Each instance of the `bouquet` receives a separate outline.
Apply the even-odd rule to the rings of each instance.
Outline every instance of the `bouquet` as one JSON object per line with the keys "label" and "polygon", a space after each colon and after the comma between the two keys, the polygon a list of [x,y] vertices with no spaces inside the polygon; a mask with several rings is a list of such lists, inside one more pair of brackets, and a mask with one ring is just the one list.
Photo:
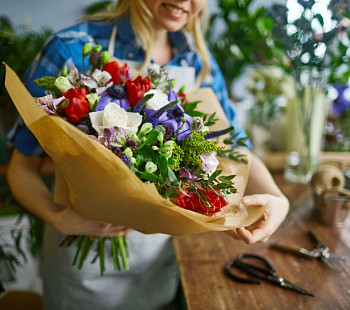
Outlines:
{"label": "bouquet", "polygon": [[[224,144],[233,145],[236,134],[219,142],[218,137],[233,131],[234,127],[213,131],[208,128],[216,122],[215,113],[208,114],[195,110],[199,101],[189,102],[183,92],[177,93],[173,90],[173,81],[168,80],[166,70],[162,67],[154,65],[149,68],[147,76],[138,75],[132,79],[130,68],[125,64],[121,66],[117,61],[110,61],[108,52],[101,52],[101,46],[93,47],[87,43],[82,54],[83,58],[89,56],[90,69],[87,73],[83,67],[81,74],[73,65],[69,72],[64,68],[58,77],[43,77],[35,82],[47,89],[46,96],[36,99],[40,112],[21,103],[32,100],[28,93],[22,93],[12,88],[16,81],[7,81],[6,85],[22,117],[56,165],[55,202],[67,205],[92,218],[125,226],[149,233],[158,232],[176,235],[214,230],[225,230],[248,225],[261,216],[264,208],[247,210],[238,207],[239,201],[234,202],[234,208],[224,212],[230,198],[237,190],[233,183],[234,174],[223,174],[219,167],[218,155],[223,156],[224,170],[232,168],[232,159],[244,162],[244,155],[231,149],[224,149]],[[74,265],[81,268],[96,238],[89,236],[68,236],[63,245],[78,244]],[[124,269],[128,269],[125,236],[110,240],[115,269],[121,270],[120,257]],[[106,238],[97,238],[97,256],[100,260],[101,275],[104,271],[104,251]],[[241,163],[237,169],[246,181],[248,167]],[[168,220],[174,222],[170,226]],[[7,75],[12,73],[7,69]]]}

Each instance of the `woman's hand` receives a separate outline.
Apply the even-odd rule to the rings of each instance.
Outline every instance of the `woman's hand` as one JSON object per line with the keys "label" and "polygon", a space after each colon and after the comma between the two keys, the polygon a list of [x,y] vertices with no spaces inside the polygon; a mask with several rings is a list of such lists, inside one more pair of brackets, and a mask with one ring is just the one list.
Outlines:
{"label": "woman's hand", "polygon": [[71,208],[65,208],[57,212],[55,217],[49,223],[53,228],[64,234],[71,235],[87,235],[91,236],[112,237],[118,237],[123,236],[127,234],[132,231],[132,229],[121,226],[114,225],[110,223],[106,223],[101,221],[94,220],[87,218]]}
{"label": "woman's hand", "polygon": [[248,244],[252,244],[258,242],[266,242],[269,238],[275,231],[280,225],[285,218],[288,212],[289,208],[289,203],[286,197],[282,196],[276,196],[269,194],[256,194],[254,195],[246,196],[242,198],[243,204],[248,208],[251,206],[260,206],[267,205],[266,210],[261,218],[257,221],[251,225],[247,227],[234,229],[226,232],[230,236],[237,240],[242,240]]}

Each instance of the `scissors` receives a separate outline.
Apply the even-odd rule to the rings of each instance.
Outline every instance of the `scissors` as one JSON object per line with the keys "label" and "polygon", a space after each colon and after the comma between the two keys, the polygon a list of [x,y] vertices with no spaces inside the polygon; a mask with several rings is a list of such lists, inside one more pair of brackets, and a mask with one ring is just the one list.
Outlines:
{"label": "scissors", "polygon": [[346,259],[336,254],[330,252],[329,248],[323,243],[319,237],[311,227],[309,230],[309,234],[313,241],[316,247],[310,251],[306,249],[302,248],[295,248],[280,244],[276,243],[271,243],[270,246],[271,248],[294,254],[305,257],[310,258],[317,258],[327,265],[330,269],[334,269],[333,265],[331,264],[330,260],[335,260],[346,261]]}
{"label": "scissors", "polygon": [[[228,262],[225,266],[225,274],[232,279],[242,283],[259,284],[263,281],[269,282],[279,287],[287,289],[292,290],[301,294],[314,297],[314,295],[304,289],[277,275],[274,268],[271,263],[264,258],[258,255],[241,253],[237,255],[235,259]],[[252,277],[241,277],[233,272],[233,267],[234,267]]]}

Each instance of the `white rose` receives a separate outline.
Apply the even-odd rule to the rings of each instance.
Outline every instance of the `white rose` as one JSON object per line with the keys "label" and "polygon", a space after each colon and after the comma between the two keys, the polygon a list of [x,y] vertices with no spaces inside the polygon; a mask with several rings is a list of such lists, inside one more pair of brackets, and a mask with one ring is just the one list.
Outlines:
{"label": "white rose", "polygon": [[154,110],[158,110],[169,103],[168,98],[168,96],[164,93],[160,91],[155,89],[151,89],[151,90],[145,93],[145,95],[152,94],[153,94],[153,97],[146,102],[145,108],[147,109]]}
{"label": "white rose", "polygon": [[69,89],[73,88],[73,86],[70,82],[68,78],[63,76],[59,76],[61,77],[56,78],[55,82],[55,86],[58,88],[61,93],[66,93]]}
{"label": "white rose", "polygon": [[117,104],[113,102],[111,102],[106,105],[103,111],[92,112],[88,114],[90,118],[92,126],[97,132],[100,135],[104,129],[116,127],[120,127],[124,129],[128,135],[130,132],[137,132],[137,130],[142,121],[142,116],[138,113],[127,112]]}

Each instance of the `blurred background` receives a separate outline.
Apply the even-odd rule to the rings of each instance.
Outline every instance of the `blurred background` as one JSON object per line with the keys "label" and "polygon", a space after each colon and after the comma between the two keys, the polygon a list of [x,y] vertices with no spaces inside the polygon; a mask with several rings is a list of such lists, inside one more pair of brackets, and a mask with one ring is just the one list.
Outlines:
{"label": "blurred background", "polygon": [[[209,0],[210,24],[206,35],[208,46],[223,71],[232,102],[254,146],[255,152],[266,162],[276,154],[282,154],[283,162],[278,168],[293,172],[293,167],[302,163],[299,155],[305,152],[304,147],[316,158],[321,153],[336,153],[349,155],[350,149],[350,4],[349,0]],[[40,222],[29,216],[22,217],[23,211],[10,194],[5,179],[6,167],[11,150],[6,141],[6,135],[14,122],[17,115],[4,86],[4,67],[0,72],[0,280],[7,289],[22,289],[34,291],[40,294],[40,273],[37,259],[40,243]],[[112,8],[113,1],[72,0],[0,0],[0,60],[6,62],[21,77],[48,37],[54,32],[72,24],[85,15]]]}

